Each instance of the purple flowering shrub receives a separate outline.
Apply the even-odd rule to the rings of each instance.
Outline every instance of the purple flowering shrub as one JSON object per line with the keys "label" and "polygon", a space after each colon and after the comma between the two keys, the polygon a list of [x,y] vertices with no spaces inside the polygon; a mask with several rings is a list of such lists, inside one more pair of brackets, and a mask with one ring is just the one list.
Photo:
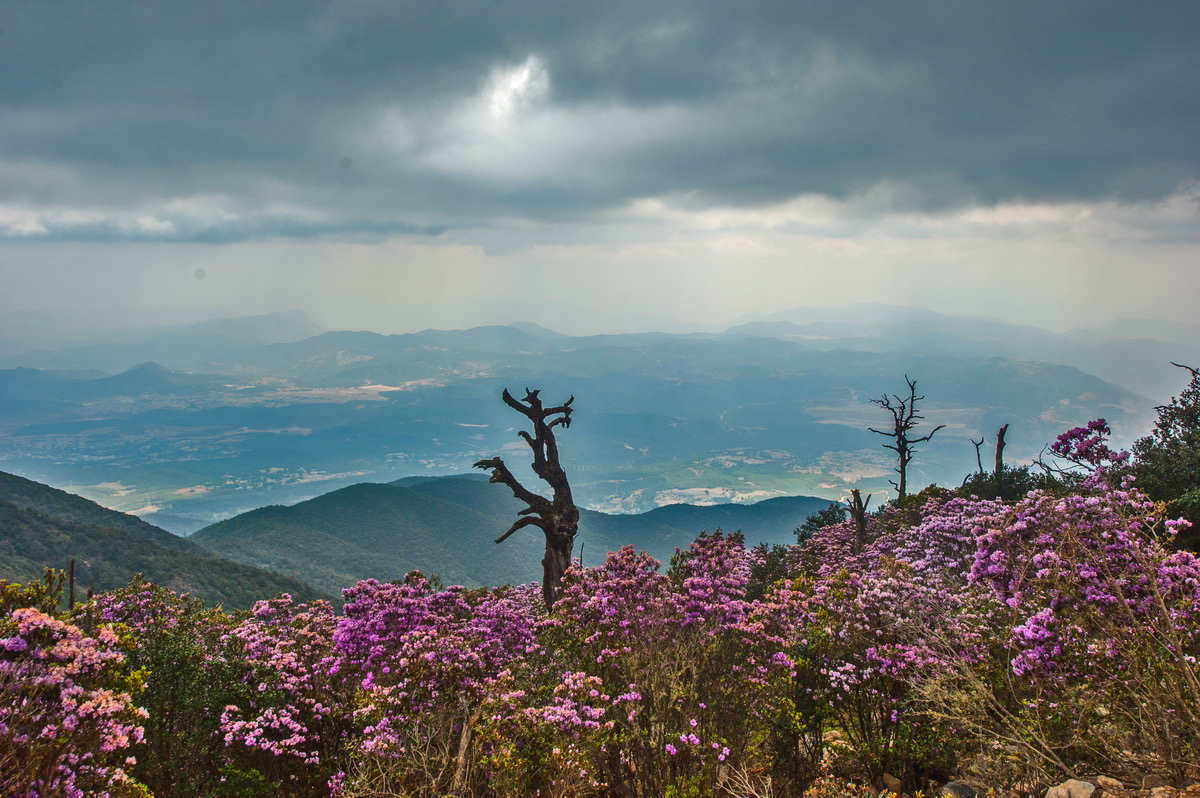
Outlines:
{"label": "purple flowering shrub", "polygon": [[441,795],[469,784],[477,756],[470,744],[483,702],[498,674],[527,657],[536,658],[538,648],[533,631],[537,602],[536,586],[473,591],[454,586],[440,591],[417,573],[402,583],[381,583],[368,579],[345,591],[346,605],[332,637],[331,675],[351,681],[358,688],[352,717],[357,729],[356,758],[360,765],[350,779],[358,790],[392,790],[417,795]]}
{"label": "purple flowering shrub", "polygon": [[135,705],[132,695],[138,689],[138,680],[124,669],[124,657],[117,648],[117,635],[110,626],[101,627],[94,636],[85,635],[79,628],[33,607],[18,607],[0,616],[0,783],[4,794],[44,798],[50,796],[131,796],[148,794],[124,769],[134,762],[131,749],[142,739],[142,723],[147,713]]}
{"label": "purple flowering shrub", "polygon": [[712,793],[724,770],[758,757],[779,697],[788,688],[795,669],[783,649],[789,643],[751,610],[756,606],[744,599],[752,565],[739,536],[703,535],[677,559],[671,576],[660,573],[657,561],[628,547],[613,553],[597,568],[568,570],[554,614],[538,625],[539,635],[562,684],[588,679],[587,701],[571,697],[573,715],[554,743],[554,750],[565,751],[564,742],[582,746],[590,761],[589,775],[619,794]]}
{"label": "purple flowering shrub", "polygon": [[[846,772],[860,772],[877,781],[885,771],[915,785],[929,773],[944,766],[954,752],[944,744],[952,737],[944,723],[936,722],[916,701],[913,689],[949,655],[969,662],[979,658],[982,635],[969,623],[981,614],[966,582],[981,521],[1004,509],[996,502],[940,497],[929,502],[916,513],[920,523],[911,526],[884,513],[870,520],[868,542],[856,553],[852,523],[846,522],[823,529],[804,545],[796,558],[815,567],[815,572],[792,583],[789,614],[808,647],[808,657],[815,671],[806,688],[827,716],[825,723],[837,729],[849,744],[841,749]],[[908,516],[910,511],[894,511],[896,515]]]}
{"label": "purple flowering shrub", "polygon": [[1090,421],[1084,427],[1077,427],[1060,434],[1049,448],[1051,454],[1068,464],[1068,468],[1083,476],[1081,486],[1084,490],[1105,488],[1119,480],[1110,480],[1110,475],[1117,473],[1129,465],[1131,455],[1128,451],[1111,449],[1108,444],[1112,431],[1104,417]]}
{"label": "purple flowering shrub", "polygon": [[479,753],[477,794],[500,795],[572,796],[602,793],[607,786],[593,769],[593,752],[611,740],[614,722],[607,714],[613,699],[605,692],[600,678],[580,673],[561,674],[558,683],[551,686],[553,679],[534,679],[527,672],[523,678],[506,669],[490,682],[488,692],[479,710],[476,743]]}
{"label": "purple flowering shrub", "polygon": [[1041,767],[1068,773],[1086,763],[1129,774],[1152,770],[1181,773],[1182,763],[1200,760],[1200,562],[1192,552],[1172,550],[1170,540],[1182,523],[1163,519],[1152,503],[1136,490],[1116,489],[1093,495],[1058,497],[1034,493],[988,525],[980,536],[970,575],[973,584],[989,589],[994,607],[993,622],[984,629],[994,634],[990,661],[971,674],[981,705],[990,704],[1003,729],[990,724],[990,731],[1015,737]]}

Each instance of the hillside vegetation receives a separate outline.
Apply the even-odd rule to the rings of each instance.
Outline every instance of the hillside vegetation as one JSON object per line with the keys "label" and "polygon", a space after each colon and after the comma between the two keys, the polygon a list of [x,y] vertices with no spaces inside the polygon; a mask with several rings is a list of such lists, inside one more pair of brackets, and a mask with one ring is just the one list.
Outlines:
{"label": "hillside vegetation", "polygon": [[[344,488],[289,507],[264,507],[198,531],[189,539],[226,557],[291,575],[330,593],[362,579],[397,580],[413,569],[437,576],[445,583],[472,586],[527,583],[540,579],[543,541],[535,529],[497,545],[492,541],[507,528],[520,506],[502,486],[488,484],[486,477],[462,476],[439,478],[407,478],[391,484],[364,483]],[[749,541],[779,544],[794,541],[793,531],[811,514],[828,505],[828,501],[809,497],[783,497],[749,505],[669,506],[638,515],[614,515],[582,510],[576,555],[592,563],[628,544],[668,561],[676,548],[686,548],[699,530],[743,531]]]}
{"label": "hillside vegetation", "polygon": [[190,594],[209,604],[222,604],[230,609],[251,607],[255,602],[285,592],[307,601],[329,596],[296,579],[225,559],[191,542],[132,517],[100,507],[85,499],[0,471],[0,578],[14,583],[39,579],[45,568],[66,569],[71,559],[75,561],[79,597],[89,588],[107,592],[127,584],[135,574],[177,592]]}

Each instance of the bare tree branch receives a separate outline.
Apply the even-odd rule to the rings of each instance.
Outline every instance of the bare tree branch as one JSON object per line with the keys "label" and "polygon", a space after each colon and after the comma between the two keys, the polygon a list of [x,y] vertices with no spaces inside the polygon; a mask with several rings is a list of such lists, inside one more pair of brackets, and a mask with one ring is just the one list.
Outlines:
{"label": "bare tree branch", "polygon": [[980,441],[971,440],[975,448],[977,460],[977,471],[981,476],[984,472],[982,465],[981,454],[981,448],[985,441],[985,438],[981,437]]}
{"label": "bare tree branch", "polygon": [[[527,515],[515,521],[507,531],[494,541],[498,544],[505,540],[514,533],[520,529],[529,526],[537,526],[545,532],[545,524],[540,518]],[[530,511],[528,509],[520,512],[525,513]]]}
{"label": "bare tree branch", "polygon": [[481,460],[475,463],[473,467],[483,469],[492,469],[492,475],[489,482],[504,484],[512,490],[514,497],[526,503],[528,507],[520,513],[538,512],[542,507],[549,504],[548,500],[524,487],[509,470],[500,457],[487,460]]}

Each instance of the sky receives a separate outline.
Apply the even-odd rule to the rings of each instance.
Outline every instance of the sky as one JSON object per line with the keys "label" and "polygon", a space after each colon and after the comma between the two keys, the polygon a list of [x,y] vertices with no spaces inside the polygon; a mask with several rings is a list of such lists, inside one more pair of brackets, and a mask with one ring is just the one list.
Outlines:
{"label": "sky", "polygon": [[530,320],[567,333],[685,328],[800,307],[883,301],[1065,329],[1125,316],[1200,322],[1200,3],[1075,1],[739,2],[504,0],[204,0],[7,0],[0,8],[0,314],[32,328],[67,313],[100,327],[303,309],[325,327],[395,332]]}

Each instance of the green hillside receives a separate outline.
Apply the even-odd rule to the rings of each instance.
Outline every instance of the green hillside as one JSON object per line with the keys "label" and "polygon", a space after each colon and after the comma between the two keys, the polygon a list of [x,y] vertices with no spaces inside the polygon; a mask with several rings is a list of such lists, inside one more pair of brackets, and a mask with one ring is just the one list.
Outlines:
{"label": "green hillside", "polygon": [[39,578],[46,567],[66,569],[71,559],[76,560],[76,578],[81,592],[94,585],[97,591],[114,589],[127,584],[136,572],[155,583],[197,596],[210,604],[220,603],[230,608],[249,608],[255,601],[286,592],[304,601],[328,596],[295,579],[222,558],[191,542],[132,517],[106,509],[78,497],[0,471],[0,579],[23,582]]}
{"label": "green hillside", "polygon": [[335,592],[367,576],[392,581],[415,569],[439,576],[448,583],[472,585],[530,581],[540,578],[541,541],[531,536],[516,537],[498,547],[491,541],[506,528],[488,509],[394,485],[365,483],[344,488],[292,506],[271,506],[248,512],[196,532],[190,539],[227,557],[302,578],[323,590]]}
{"label": "green hillside", "polygon": [[[388,484],[364,483],[344,488],[295,505],[263,507],[206,528],[189,538],[232,559],[296,576],[326,591],[335,591],[363,578],[396,579],[413,569],[440,576],[446,583],[472,585],[516,583],[540,580],[544,542],[536,530],[521,532],[498,546],[492,541],[509,527],[521,505],[503,487],[488,483],[485,477],[458,476],[438,478],[411,478]],[[812,513],[828,505],[826,500],[807,497],[788,497],[752,505],[721,505],[710,507],[670,507],[636,515],[614,515],[582,510],[576,555],[582,550],[586,564],[595,564],[607,552],[629,544],[667,561],[676,547],[686,547],[700,531],[718,528],[745,531],[748,542],[789,542],[795,529]]]}
{"label": "green hillside", "polygon": [[110,510],[82,497],[12,474],[0,471],[0,499],[27,510],[32,510],[50,517],[86,524],[118,529],[132,537],[144,539],[171,550],[199,553],[191,542],[129,514]]}

